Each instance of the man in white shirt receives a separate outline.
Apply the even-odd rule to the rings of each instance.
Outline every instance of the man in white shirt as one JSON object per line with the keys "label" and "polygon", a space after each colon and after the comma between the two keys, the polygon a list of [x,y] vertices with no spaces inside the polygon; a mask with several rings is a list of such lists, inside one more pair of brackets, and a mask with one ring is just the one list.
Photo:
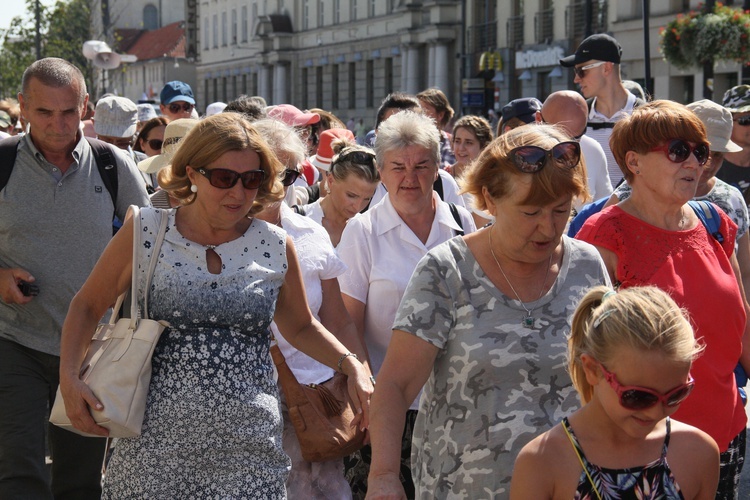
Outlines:
{"label": "man in white shirt", "polygon": [[[549,95],[543,104],[541,110],[536,113],[536,122],[555,124],[566,130],[569,136],[579,141],[586,165],[589,191],[593,200],[609,196],[613,190],[607,170],[608,165],[604,150],[598,142],[586,135],[588,110],[586,102],[579,93],[566,90],[555,92]],[[579,199],[574,201],[574,206],[578,211],[586,202]]]}
{"label": "man in white shirt", "polygon": [[581,43],[574,54],[559,60],[562,67],[573,67],[575,74],[574,82],[580,86],[580,91],[589,103],[587,135],[598,142],[605,152],[610,180],[613,186],[619,184],[624,176],[614,159],[609,146],[609,140],[615,123],[632,112],[634,107],[644,103],[625,88],[622,82],[620,68],[622,49],[619,43],[611,36],[604,34],[596,34],[588,37]]}

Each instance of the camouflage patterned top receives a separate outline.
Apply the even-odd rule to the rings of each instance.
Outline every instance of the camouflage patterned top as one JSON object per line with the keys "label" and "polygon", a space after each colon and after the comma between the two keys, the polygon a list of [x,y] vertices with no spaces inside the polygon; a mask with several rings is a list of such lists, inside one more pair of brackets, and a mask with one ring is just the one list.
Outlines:
{"label": "camouflage patterned top", "polygon": [[412,447],[412,471],[419,498],[495,498],[508,496],[512,467],[521,448],[539,434],[549,429],[579,407],[579,401],[566,370],[566,342],[572,314],[579,300],[589,287],[610,282],[604,264],[593,246],[563,236],[564,253],[559,275],[549,292],[536,302],[526,304],[533,312],[535,322],[533,330],[520,325],[525,312],[518,301],[504,295],[492,285],[460,236],[431,250],[419,263],[405,293],[393,327],[413,334],[440,348],[432,372],[425,386],[414,431]]}

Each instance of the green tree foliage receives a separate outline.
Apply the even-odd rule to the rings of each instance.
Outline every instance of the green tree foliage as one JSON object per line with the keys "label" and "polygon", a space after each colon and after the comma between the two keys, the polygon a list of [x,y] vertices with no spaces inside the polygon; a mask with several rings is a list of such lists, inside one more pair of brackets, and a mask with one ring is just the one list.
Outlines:
{"label": "green tree foliage", "polygon": [[[89,61],[85,59],[82,53],[82,44],[90,38],[91,0],[58,0],[53,6],[49,7],[40,4],[40,17],[39,24],[41,57],[58,57],[73,63],[83,71],[89,89],[93,80],[93,69]],[[8,31],[2,34],[0,49],[0,97],[14,97],[21,89],[21,78],[26,67],[36,60],[36,21],[35,16],[36,0],[26,0],[27,11],[25,15],[14,18]]]}

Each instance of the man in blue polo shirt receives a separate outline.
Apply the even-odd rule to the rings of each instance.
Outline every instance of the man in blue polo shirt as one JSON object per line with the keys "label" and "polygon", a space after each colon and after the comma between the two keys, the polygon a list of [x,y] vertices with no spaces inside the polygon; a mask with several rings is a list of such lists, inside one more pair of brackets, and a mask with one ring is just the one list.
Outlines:
{"label": "man in blue polo shirt", "polygon": [[[62,59],[46,58],[35,62],[24,71],[19,103],[30,130],[18,143],[11,175],[0,194],[0,499],[53,498],[98,499],[101,494],[101,466],[105,445],[103,439],[83,437],[49,425],[49,446],[53,457],[51,482],[45,464],[45,428],[59,379],[59,353],[62,324],[70,302],[87,277],[111,237],[113,214],[124,220],[129,204],[148,205],[144,184],[132,160],[116,148],[107,146],[117,175],[117,193],[110,194],[96,164],[91,145],[78,128],[88,100],[84,78],[79,69]],[[38,286],[38,294],[25,295],[19,286],[23,280]]]}

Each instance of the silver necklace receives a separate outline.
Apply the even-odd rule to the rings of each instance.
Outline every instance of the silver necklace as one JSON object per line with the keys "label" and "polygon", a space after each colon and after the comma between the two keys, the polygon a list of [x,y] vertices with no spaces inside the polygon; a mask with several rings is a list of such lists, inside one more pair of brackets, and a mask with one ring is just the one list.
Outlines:
{"label": "silver necklace", "polygon": [[[522,308],[526,311],[526,315],[522,320],[522,326],[530,329],[534,327],[535,318],[532,317],[532,313],[535,308],[529,309],[527,308],[505,273],[496,256],[492,244],[492,230],[495,226],[489,227],[488,235],[490,250],[491,254],[499,269],[502,275],[515,295]],[[547,269],[540,291],[537,301],[541,298],[544,292],[546,282],[548,278],[551,266],[551,263],[554,252],[554,250],[549,259]]]}

